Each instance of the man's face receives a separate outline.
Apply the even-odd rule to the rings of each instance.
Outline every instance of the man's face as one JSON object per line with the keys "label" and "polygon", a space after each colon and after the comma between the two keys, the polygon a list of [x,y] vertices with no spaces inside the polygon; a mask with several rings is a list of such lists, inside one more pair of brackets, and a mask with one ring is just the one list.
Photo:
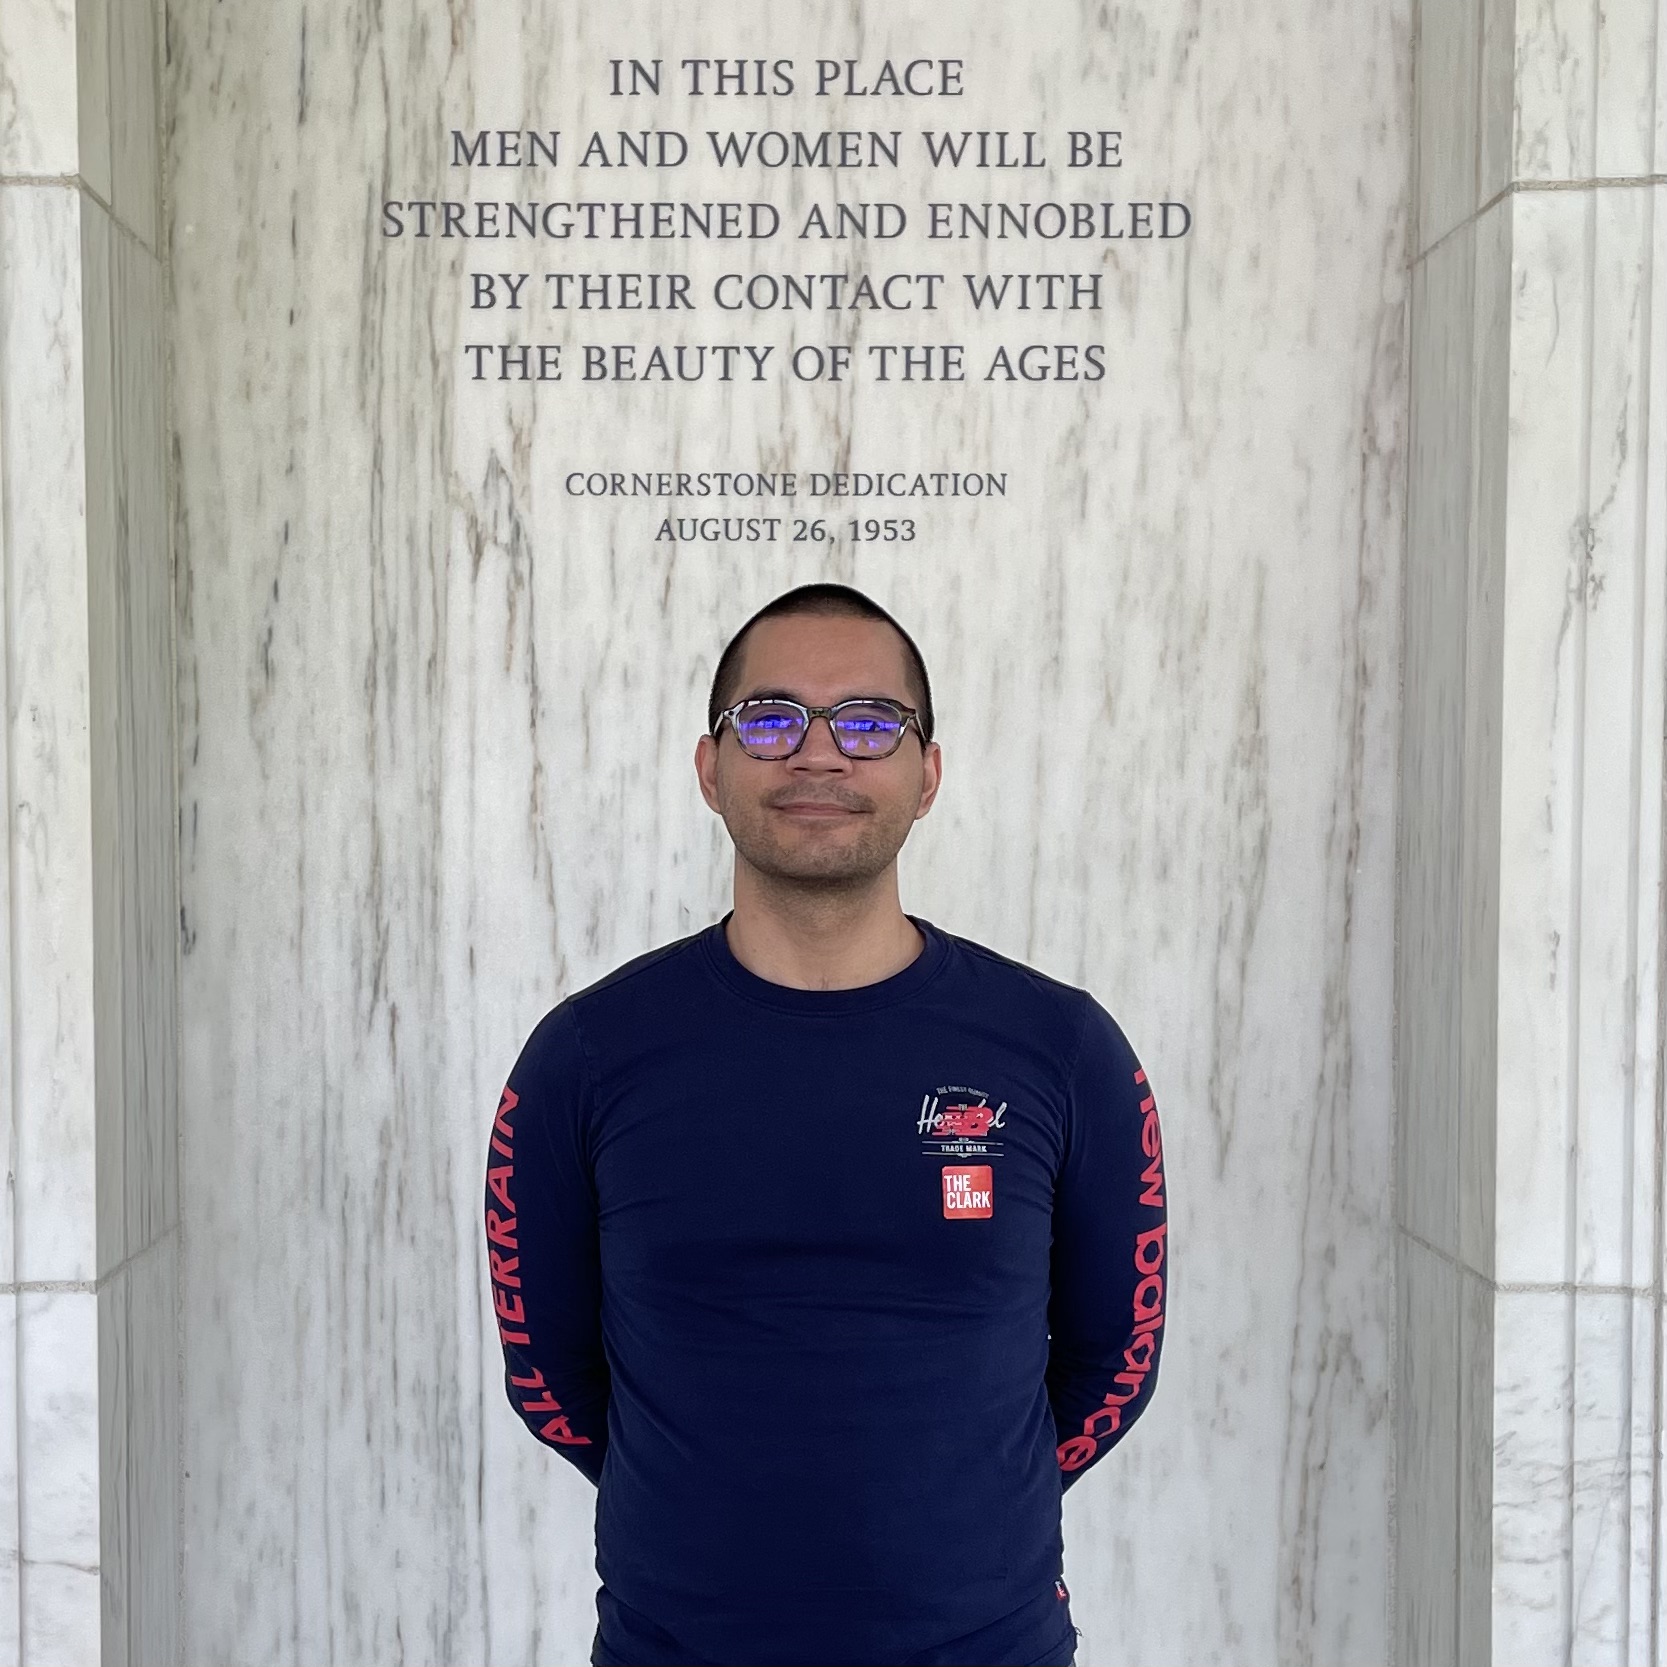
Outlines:
{"label": "man's face", "polygon": [[[825,718],[817,717],[796,754],[783,760],[758,760],[744,753],[727,721],[716,738],[701,736],[695,761],[703,797],[723,819],[740,857],[762,873],[778,879],[834,888],[862,885],[883,873],[895,859],[913,823],[929,809],[942,776],[938,745],[924,744],[911,722],[897,751],[887,758],[854,760],[839,752]],[[724,704],[760,695],[785,696],[810,706],[829,706],[852,697],[883,696],[913,707],[904,646],[895,631],[881,621],[839,616],[796,615],[762,621],[749,633],[743,646],[739,680]]]}

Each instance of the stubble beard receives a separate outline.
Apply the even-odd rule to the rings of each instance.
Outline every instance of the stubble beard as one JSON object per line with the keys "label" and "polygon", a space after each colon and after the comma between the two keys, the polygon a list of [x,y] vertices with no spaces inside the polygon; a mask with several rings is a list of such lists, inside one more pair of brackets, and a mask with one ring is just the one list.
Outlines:
{"label": "stubble beard", "polygon": [[776,837],[777,813],[766,804],[755,803],[744,807],[732,803],[724,808],[723,818],[739,857],[766,879],[786,889],[826,894],[866,889],[892,866],[913,823],[913,807],[901,806],[890,812],[878,807],[860,816],[858,835],[826,840],[809,839],[791,843]]}

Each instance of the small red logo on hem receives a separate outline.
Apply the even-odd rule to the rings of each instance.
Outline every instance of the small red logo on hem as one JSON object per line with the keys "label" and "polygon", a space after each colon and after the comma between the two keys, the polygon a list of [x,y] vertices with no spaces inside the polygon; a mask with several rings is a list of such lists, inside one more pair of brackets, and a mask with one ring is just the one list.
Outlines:
{"label": "small red logo on hem", "polygon": [[944,1166],[942,1170],[943,1200],[943,1214],[948,1220],[991,1217],[993,1196],[992,1165]]}

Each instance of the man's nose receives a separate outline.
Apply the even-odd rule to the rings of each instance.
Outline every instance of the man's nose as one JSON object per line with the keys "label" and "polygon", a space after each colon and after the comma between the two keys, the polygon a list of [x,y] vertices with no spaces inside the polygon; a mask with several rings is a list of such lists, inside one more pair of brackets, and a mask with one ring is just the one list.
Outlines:
{"label": "man's nose", "polygon": [[835,740],[830,719],[819,715],[811,717],[804,741],[799,750],[788,762],[807,768],[847,768],[851,762],[839,748]]}

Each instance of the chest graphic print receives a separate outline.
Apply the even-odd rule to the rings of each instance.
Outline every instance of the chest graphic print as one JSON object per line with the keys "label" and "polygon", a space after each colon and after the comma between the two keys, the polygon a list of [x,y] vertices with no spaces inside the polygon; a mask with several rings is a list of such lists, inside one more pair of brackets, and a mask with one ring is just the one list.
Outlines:
{"label": "chest graphic print", "polygon": [[944,1085],[923,1096],[917,1126],[925,1155],[949,1158],[992,1158],[1002,1156],[1004,1144],[1003,1133],[1008,1106],[1005,1100],[992,1107],[989,1093],[963,1085]]}

